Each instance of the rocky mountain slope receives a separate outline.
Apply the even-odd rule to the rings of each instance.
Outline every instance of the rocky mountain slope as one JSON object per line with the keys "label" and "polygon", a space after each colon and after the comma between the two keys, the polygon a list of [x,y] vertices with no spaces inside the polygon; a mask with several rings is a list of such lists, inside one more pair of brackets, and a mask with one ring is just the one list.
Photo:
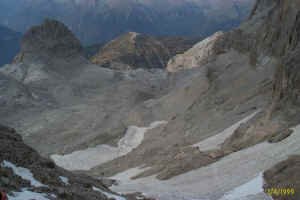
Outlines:
{"label": "rocky mountain slope", "polygon": [[168,49],[161,43],[157,40],[150,36],[145,35],[141,35],[137,33],[133,32],[129,32],[108,43],[100,50],[98,54],[91,58],[91,62],[107,68],[116,69],[123,64],[128,65],[127,69],[142,68],[164,68],[168,59],[170,57],[170,53]]}
{"label": "rocky mountain slope", "polygon": [[205,37],[213,33],[218,30],[228,30],[239,25],[248,15],[251,8],[254,2],[253,0],[229,0],[225,3],[220,0],[209,1],[201,0],[181,0],[183,1],[157,0],[128,0],[124,1],[116,0],[96,0],[90,1],[82,0],[78,1],[72,0],[63,1],[53,0],[10,0],[12,1],[4,0],[0,2],[0,23],[20,32],[26,32],[31,26],[41,24],[45,18],[52,18],[61,21],[66,24],[85,45],[107,42],[127,32],[136,32],[153,35],[182,36],[200,36]]}
{"label": "rocky mountain slope", "polygon": [[[298,16],[300,8],[298,1],[270,0],[258,0],[248,20],[238,28],[226,33],[218,32],[211,37],[196,44],[193,48],[171,60],[168,65],[168,71],[139,69],[120,72],[91,64],[82,54],[80,43],[64,25],[56,21],[46,21],[43,25],[32,28],[24,37],[20,54],[12,64],[0,69],[0,81],[6,81],[11,89],[7,90],[3,88],[6,106],[1,106],[1,121],[14,127],[21,133],[26,143],[34,147],[43,155],[48,156],[63,168],[79,171],[95,177],[108,177],[116,179],[119,184],[112,186],[112,190],[124,193],[140,191],[160,200],[188,199],[231,200],[267,200],[271,198],[266,194],[270,186],[299,188],[298,179],[285,179],[288,175],[298,170],[298,157],[290,155],[300,154],[298,87]],[[287,196],[272,194],[273,198],[283,200]],[[296,200],[298,196],[288,196]]]}
{"label": "rocky mountain slope", "polygon": [[5,64],[11,63],[15,55],[18,53],[20,44],[20,40],[22,36],[21,34],[11,30],[8,28],[4,26],[0,26],[0,67],[4,65]]}
{"label": "rocky mountain slope", "polygon": [[[104,200],[109,198],[104,193],[113,195],[101,181],[82,175],[76,175],[56,166],[51,160],[39,156],[37,152],[24,144],[21,137],[12,129],[2,126],[0,128],[1,153],[0,158],[0,172],[1,176],[0,181],[1,191],[7,194],[9,199],[27,199],[31,198],[38,199],[93,199]],[[93,188],[97,188],[103,192],[95,191]]]}
{"label": "rocky mountain slope", "polygon": [[[152,166],[131,177],[138,178],[153,175],[160,179],[167,179],[179,174],[201,167],[210,166],[225,156],[230,160],[231,154],[253,146],[267,140],[272,143],[281,142],[293,134],[295,140],[299,132],[289,128],[299,124],[297,99],[298,95],[296,84],[297,80],[297,71],[295,67],[296,63],[298,38],[297,26],[298,26],[297,14],[299,10],[298,4],[285,1],[258,1],[249,20],[238,29],[228,33],[220,32],[196,45],[189,51],[172,59],[168,66],[168,71],[175,72],[182,69],[198,70],[202,69],[207,77],[208,88],[204,89],[204,93],[198,89],[193,92],[197,91],[202,100],[197,100],[182,112],[174,113],[174,107],[170,106],[171,102],[178,98],[170,98],[167,105],[163,105],[163,98],[151,104],[151,115],[155,120],[159,117],[173,119],[162,129],[152,132],[150,136],[144,140],[143,144],[133,152],[128,155],[94,169],[94,173],[100,171],[111,172],[112,167],[117,169],[113,173],[141,166]],[[232,124],[231,120],[257,108],[262,109],[251,119],[212,138],[213,132],[218,132],[218,127],[222,130],[219,124],[226,123]],[[300,153],[298,148],[293,149],[293,143],[285,146],[285,148],[291,148],[287,155],[282,154],[277,158],[277,162],[284,160],[291,154]],[[150,119],[144,113],[137,118],[135,113],[134,119]],[[172,113],[173,117],[162,114],[168,107],[172,109],[164,113]],[[191,147],[195,140],[204,141]],[[267,159],[267,166],[271,167],[273,162]],[[286,197],[273,195],[275,199],[283,199]],[[210,141],[216,144],[205,148]],[[122,166],[116,167],[118,163],[122,163]],[[187,87],[190,91],[195,88]],[[259,160],[256,165],[261,166]],[[298,199],[294,195],[291,199]],[[155,151],[157,156],[152,156]],[[297,182],[291,182],[297,186]],[[135,186],[142,183],[138,182]],[[169,144],[166,148],[165,144]]]}
{"label": "rocky mountain slope", "polygon": [[174,37],[155,38],[151,36],[137,33],[133,32],[129,32],[109,42],[100,49],[99,52],[90,59],[92,63],[102,66],[102,67],[120,70],[143,68],[149,69],[154,68],[159,68],[164,69],[166,66],[169,59],[174,56],[178,53],[182,53],[186,50],[190,48],[197,41],[201,41],[196,38],[172,38]]}
{"label": "rocky mountain slope", "polygon": [[[77,145],[92,146],[101,143],[113,143],[127,128],[119,121],[126,116],[132,106],[151,98],[164,94],[168,89],[168,82],[167,73],[160,70],[151,72],[140,70],[121,73],[91,64],[82,54],[82,48],[79,42],[69,30],[61,23],[49,20],[40,26],[34,27],[25,34],[22,40],[21,49],[13,64],[8,65],[1,69],[1,81],[8,83],[2,88],[3,92],[1,111],[1,121],[15,127],[20,127],[20,132],[32,138],[32,141],[25,138],[26,142],[32,144],[44,138],[39,131],[44,130],[53,136],[49,138],[49,143],[56,144],[57,148],[41,144],[41,147],[48,150],[40,152],[47,153],[51,149],[55,152],[59,147],[62,152],[69,151]],[[86,139],[79,137],[77,143],[69,133],[69,128],[77,123],[79,119],[86,119],[74,127],[75,135],[85,132]],[[72,141],[70,149],[66,147],[67,140]],[[54,124],[57,129],[57,133],[52,129]],[[58,140],[64,144],[58,144]],[[61,134],[64,130],[66,134]]]}
{"label": "rocky mountain slope", "polygon": [[83,199],[106,200],[110,199],[121,200],[151,200],[138,193],[135,193],[124,196],[115,193],[109,190],[108,187],[112,182],[104,179],[100,180],[80,174],[71,173],[55,165],[53,161],[42,157],[34,150],[30,146],[25,145],[20,135],[18,135],[14,129],[0,125],[0,141],[2,145],[0,150],[1,154],[0,159],[0,183],[1,191],[10,199],[20,199],[25,200],[29,199],[50,200]]}

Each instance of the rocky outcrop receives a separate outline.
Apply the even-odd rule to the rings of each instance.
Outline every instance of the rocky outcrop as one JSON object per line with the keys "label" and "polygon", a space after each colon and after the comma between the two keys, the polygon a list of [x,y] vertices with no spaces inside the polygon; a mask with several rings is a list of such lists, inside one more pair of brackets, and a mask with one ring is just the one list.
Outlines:
{"label": "rocky outcrop", "polygon": [[[15,196],[20,198],[26,193],[33,195],[31,198],[41,198],[62,199],[85,199],[104,200],[108,199],[103,193],[93,190],[93,187],[101,188],[101,190],[111,193],[100,180],[93,179],[90,177],[82,175],[77,175],[66,171],[58,167],[51,161],[40,156],[36,151],[24,144],[23,140],[13,129],[0,125],[0,140],[1,144],[0,151],[0,184],[1,190],[12,198]],[[23,199],[27,198],[24,195]]]}
{"label": "rocky outcrop", "polygon": [[[258,1],[256,6],[250,19],[256,19],[255,16],[259,15],[259,10],[264,10],[269,12],[264,21],[260,23],[260,29],[256,32],[253,43],[257,45],[253,51],[256,56],[256,61],[262,59],[262,55],[275,58],[277,60],[273,67],[277,69],[276,70],[273,81],[272,99],[270,101],[270,105],[264,109],[264,115],[258,116],[257,120],[250,123],[239,128],[232,137],[228,139],[224,145],[224,148],[228,148],[239,149],[251,146],[258,143],[271,138],[284,132],[290,127],[299,124],[300,120],[299,114],[299,105],[298,101],[299,95],[297,83],[299,78],[297,67],[299,54],[298,46],[299,36],[299,22],[298,18],[300,7],[298,3],[285,1],[278,1],[274,2],[270,1]],[[266,6],[271,6],[267,8]]]}
{"label": "rocky outcrop", "polygon": [[1,145],[0,150],[0,186],[1,192],[10,198],[25,199],[39,199],[64,200],[68,199],[73,200],[109,200],[113,199],[124,200],[155,200],[144,197],[143,194],[137,193],[128,194],[124,196],[114,193],[107,188],[115,181],[109,179],[103,180],[97,179],[81,174],[69,172],[57,166],[53,161],[40,156],[35,150],[25,144],[24,143],[20,135],[16,133],[15,129],[0,125],[0,141]]}
{"label": "rocky outcrop", "polygon": [[222,32],[217,32],[212,36],[202,41],[197,44],[192,48],[184,53],[185,54],[180,54],[176,56],[169,60],[167,67],[168,72],[175,72],[180,70],[189,69],[201,66],[202,65],[208,64],[210,62],[214,61],[219,54],[224,53],[225,49],[219,46],[221,46],[220,44],[224,43],[224,38],[225,40],[224,33]]}
{"label": "rocky outcrop", "polygon": [[300,169],[300,156],[298,156],[294,155],[289,158],[288,159],[277,164],[275,166],[268,170],[264,172],[264,177],[265,181],[264,188],[266,193],[270,194],[273,198],[275,200],[283,200],[285,199],[296,200],[300,198],[299,190],[300,188],[299,178],[300,174],[299,175]]}

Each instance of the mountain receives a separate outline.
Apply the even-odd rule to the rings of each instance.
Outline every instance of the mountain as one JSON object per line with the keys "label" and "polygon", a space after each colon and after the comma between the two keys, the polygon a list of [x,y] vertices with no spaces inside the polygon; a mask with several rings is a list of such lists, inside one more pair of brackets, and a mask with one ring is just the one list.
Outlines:
{"label": "mountain", "polygon": [[229,0],[225,3],[220,0],[209,1],[201,0],[159,0],[127,0],[123,1],[117,0],[94,0],[90,1],[84,0],[66,0],[62,1],[56,0],[5,0],[0,2],[0,23],[20,32],[26,32],[31,26],[41,24],[45,18],[50,18],[59,20],[66,24],[85,45],[107,42],[127,32],[135,32],[159,36],[198,36],[205,37],[219,30],[228,30],[239,25],[248,15],[253,4],[253,0]]}
{"label": "mountain", "polygon": [[[83,49],[79,41],[65,25],[55,20],[47,20],[41,25],[32,27],[24,36],[21,42],[21,49],[13,64],[7,65],[0,70],[1,80],[4,84],[1,88],[3,96],[0,109],[3,122],[14,126],[21,120],[21,127],[20,133],[26,132],[28,128],[33,130],[31,126],[23,127],[23,125],[33,123],[37,120],[45,126],[50,125],[44,117],[49,116],[54,123],[61,123],[54,126],[58,129],[56,134],[51,127],[48,133],[53,136],[49,138],[49,143],[56,143],[61,152],[70,152],[73,148],[99,143],[115,143],[120,134],[127,128],[118,122],[124,117],[135,104],[163,94],[166,90],[159,87],[167,81],[166,72],[159,70],[151,72],[142,70],[122,73],[100,67],[89,62],[83,54]],[[77,117],[87,120],[81,126],[74,129],[78,133],[86,133],[85,140],[78,136],[77,141],[67,136],[69,131],[66,124],[72,125]],[[26,143],[31,144],[35,143],[31,138],[37,141],[41,134],[33,132],[24,139]],[[39,152],[44,155],[50,153],[47,151],[54,148],[41,143]],[[70,139],[74,142],[67,147],[65,142]],[[101,128],[102,130],[99,137],[99,132],[92,130]],[[60,134],[66,130],[66,135]],[[30,117],[23,118],[30,113]],[[92,110],[98,110],[95,114]],[[56,142],[61,140],[61,144]]]}
{"label": "mountain", "polygon": [[25,144],[19,134],[18,135],[14,129],[0,125],[0,140],[1,144],[0,169],[1,178],[0,179],[1,191],[10,199],[20,199],[24,200],[31,199],[56,199],[61,200],[65,199],[82,200],[105,200],[113,198],[113,199],[126,200],[124,199],[135,200],[139,199],[144,200],[151,200],[144,197],[140,194],[132,194],[126,198],[109,190],[106,184],[109,184],[109,180],[101,180],[80,174],[69,172],[59,167],[51,160],[42,157],[34,150]]}
{"label": "mountain", "polygon": [[155,38],[151,36],[137,33],[133,32],[129,32],[109,42],[101,48],[97,54],[91,58],[91,62],[107,68],[122,70],[130,69],[143,68],[149,69],[154,68],[165,68],[169,59],[173,56],[179,53],[183,52],[192,46],[199,39],[193,38],[174,38],[170,37],[166,38]]}
{"label": "mountain", "polygon": [[196,43],[201,40],[199,37],[195,38],[181,37],[162,37],[156,38],[149,35],[142,34],[133,32],[129,32],[120,36],[104,45],[100,49],[95,55],[90,58],[91,62],[98,65],[112,69],[125,70],[141,68],[149,69],[154,68],[159,68],[164,69],[167,65],[169,59],[177,54],[183,53],[190,48]]}
{"label": "mountain", "polygon": [[167,61],[170,56],[170,53],[167,48],[165,48],[163,44],[156,40],[151,36],[143,35],[133,32],[128,33],[123,35],[114,40],[111,41],[102,48],[98,54],[91,58],[92,62],[98,65],[114,69],[119,69],[115,68],[121,65],[115,63],[121,63],[127,65],[129,69],[136,68],[163,68],[166,64]]}
{"label": "mountain", "polygon": [[2,26],[0,26],[0,66],[2,66],[5,64],[11,63],[14,57],[18,52],[20,47],[20,41],[22,36],[21,34],[9,29],[9,28]]}
{"label": "mountain", "polygon": [[[270,198],[268,191],[273,188],[299,188],[298,170],[300,149],[299,84],[299,17],[300,6],[298,2],[281,0],[257,0],[249,18],[240,27],[228,32],[219,31],[208,38],[197,43],[190,49],[170,59],[166,70],[141,68],[121,71],[106,68],[90,63],[83,54],[82,45],[73,33],[63,24],[54,20],[49,20],[25,33],[18,56],[13,63],[0,69],[1,93],[0,104],[0,122],[16,128],[24,139],[25,143],[36,149],[43,156],[50,158],[60,167],[95,177],[105,177],[118,184],[109,184],[111,190],[123,193],[141,192],[150,198],[172,200],[182,199],[237,200],[265,200]],[[283,200],[287,197],[272,193],[273,199]],[[290,199],[294,200],[299,199],[299,194],[295,193]]]}

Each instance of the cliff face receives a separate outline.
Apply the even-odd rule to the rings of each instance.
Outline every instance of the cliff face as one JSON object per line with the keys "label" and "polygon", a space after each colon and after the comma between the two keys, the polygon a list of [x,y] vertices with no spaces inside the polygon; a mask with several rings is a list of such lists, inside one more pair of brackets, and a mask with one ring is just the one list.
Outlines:
{"label": "cliff face", "polygon": [[299,62],[299,57],[300,53],[299,49],[300,31],[300,2],[291,2],[279,1],[276,7],[280,6],[280,10],[277,8],[277,15],[275,19],[279,21],[280,30],[276,34],[279,42],[275,43],[277,51],[276,53],[282,56],[279,65],[277,66],[277,70],[275,79],[274,92],[274,97],[278,100],[288,100],[295,104],[299,104],[299,71],[297,66]]}
{"label": "cliff face", "polygon": [[274,2],[270,1],[258,1],[250,18],[254,18],[254,15],[264,8],[265,6],[273,4],[269,13],[256,36],[257,56],[262,51],[277,58],[278,58],[278,66],[275,67],[277,71],[274,80],[274,97],[276,100],[285,99],[289,99],[293,102],[297,97],[297,86],[298,74],[296,65],[298,61],[297,56],[299,53],[299,47],[300,25],[299,17],[300,3],[297,1],[281,1],[279,0]]}
{"label": "cliff face", "polygon": [[[240,127],[222,146],[226,149],[234,149],[239,150],[261,142],[271,137],[284,137],[288,131],[288,128],[299,124],[300,120],[299,114],[299,89],[298,85],[299,79],[299,71],[297,67],[299,60],[299,10],[300,12],[299,2],[293,1],[258,1],[250,17],[249,21],[242,26],[243,31],[256,30],[252,35],[254,45],[250,48],[254,66],[258,66],[261,61],[265,62],[270,59],[274,60],[274,66],[275,72],[273,77],[272,96],[269,105],[264,108],[264,114],[252,122]],[[250,21],[256,21],[260,22],[255,25]],[[264,20],[257,20],[262,16]],[[249,28],[252,26],[258,29]]]}

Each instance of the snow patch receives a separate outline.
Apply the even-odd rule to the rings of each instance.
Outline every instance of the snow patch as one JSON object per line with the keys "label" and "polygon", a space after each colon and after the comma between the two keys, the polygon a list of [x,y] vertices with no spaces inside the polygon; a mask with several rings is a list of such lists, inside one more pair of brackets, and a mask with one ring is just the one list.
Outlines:
{"label": "snow patch", "polygon": [[51,157],[57,165],[64,168],[68,170],[89,170],[94,167],[101,164],[109,161],[117,157],[118,153],[117,148],[112,147],[108,145],[98,145],[98,146],[79,151],[72,152],[71,154],[63,155],[52,155]]}
{"label": "snow patch", "polygon": [[129,153],[134,149],[138,147],[142,142],[144,138],[144,134],[148,131],[155,128],[159,126],[168,123],[165,121],[159,121],[151,123],[149,127],[145,127],[129,126],[124,137],[118,142],[118,147],[114,147],[107,145],[99,145],[93,148],[89,148],[84,150],[72,152],[71,154],[63,155],[52,155],[51,157],[57,165],[64,168],[68,170],[89,170],[92,168],[104,163],[125,155]]}
{"label": "snow patch", "polygon": [[127,154],[139,146],[142,142],[144,138],[144,134],[149,130],[153,129],[161,125],[163,125],[167,123],[166,121],[159,121],[151,123],[149,127],[145,127],[129,126],[124,137],[119,141],[118,146],[118,156],[122,156]]}
{"label": "snow patch", "polygon": [[116,200],[126,200],[126,198],[116,195],[106,192],[98,188],[93,186],[93,190],[104,194],[108,199],[112,198]]}
{"label": "snow patch", "polygon": [[[209,199],[213,200],[222,198],[224,199],[227,191],[232,191],[251,180],[263,171],[270,169],[272,167],[279,162],[285,160],[291,155],[300,154],[300,124],[292,129],[295,131],[291,136],[279,143],[273,144],[266,142],[261,143],[249,148],[236,152],[225,157],[217,162],[211,164],[164,181],[160,181],[153,176],[131,180],[126,177],[137,174],[132,169],[121,173],[114,177],[121,184],[117,185],[113,185],[110,189],[119,193],[124,193],[145,192],[150,197],[156,197],[161,200],[178,200],[197,199],[196,196],[199,199]],[[263,200],[271,199],[271,197],[264,193],[261,193],[241,198],[239,200]],[[226,195],[233,195],[230,192]],[[258,187],[260,191],[263,187]],[[173,194],[176,198],[171,196]]]}
{"label": "snow patch", "polygon": [[48,196],[47,194],[32,192],[26,189],[23,189],[22,192],[13,192],[13,196],[9,196],[8,194],[8,200],[34,200],[32,199],[41,200],[50,200],[46,197]]}
{"label": "snow patch", "polygon": [[263,187],[264,180],[263,179],[263,173],[260,173],[257,177],[246,183],[236,188],[230,192],[224,195],[220,200],[238,200],[245,199],[247,196],[259,194],[264,192]]}
{"label": "snow patch", "polygon": [[35,187],[49,187],[45,185],[36,180],[33,176],[33,175],[30,170],[22,167],[18,167],[12,163],[8,161],[3,161],[1,164],[2,167],[11,168],[15,174],[21,177],[25,180],[26,180],[30,181],[31,185]]}
{"label": "snow patch", "polygon": [[203,151],[211,150],[216,148],[226,140],[224,139],[226,139],[231,136],[234,132],[241,124],[245,123],[255,116],[261,110],[259,110],[255,112],[243,119],[216,135],[208,138],[196,144],[192,145],[194,147],[199,147],[200,150]]}
{"label": "snow patch", "polygon": [[59,176],[59,177],[62,183],[63,182],[65,185],[69,185],[69,179],[65,177],[61,176]]}

